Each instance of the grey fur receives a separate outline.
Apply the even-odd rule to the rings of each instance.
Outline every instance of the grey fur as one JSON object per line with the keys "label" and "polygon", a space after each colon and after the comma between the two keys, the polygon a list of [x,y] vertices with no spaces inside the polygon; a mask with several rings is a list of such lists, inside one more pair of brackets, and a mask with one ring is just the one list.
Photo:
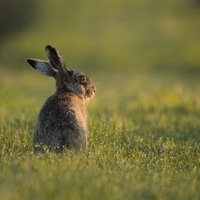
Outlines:
{"label": "grey fur", "polygon": [[51,96],[47,99],[40,112],[37,121],[34,131],[33,144],[34,142],[34,153],[42,153],[46,151],[54,151],[59,152],[63,149],[71,149],[82,150],[86,149],[87,145],[87,118],[86,114],[85,101],[93,97],[96,89],[89,77],[80,72],[73,70],[69,70],[67,69],[61,56],[58,51],[54,48],[48,45],[45,49],[49,61],[45,61],[34,59],[27,59],[27,62],[36,70],[40,73],[47,76],[52,76],[56,81],[56,92]]}

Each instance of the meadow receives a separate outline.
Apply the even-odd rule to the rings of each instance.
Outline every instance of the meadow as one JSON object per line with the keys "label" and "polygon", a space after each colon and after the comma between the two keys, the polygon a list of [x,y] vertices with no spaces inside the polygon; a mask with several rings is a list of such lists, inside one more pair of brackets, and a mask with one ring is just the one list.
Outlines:
{"label": "meadow", "polygon": [[[98,1],[62,0],[56,1],[55,0],[34,1],[35,19],[24,29],[0,39],[0,200],[64,199],[71,200],[87,199],[119,200],[123,199],[200,200],[200,60],[200,19],[199,4],[197,0],[182,0],[162,2],[158,0],[114,0]],[[42,76],[28,66],[26,62],[27,57],[45,59],[44,48],[48,44],[57,47],[60,51],[68,66],[84,72],[89,75],[95,84],[97,89],[94,99],[87,103],[88,113],[88,149],[84,152],[64,152],[60,154],[49,153],[38,156],[34,156],[32,140],[35,122],[40,109],[46,99],[54,92],[55,88],[53,79]]]}
{"label": "meadow", "polygon": [[96,97],[88,103],[89,118],[88,122],[89,128],[88,151],[79,153],[67,152],[60,155],[48,154],[41,156],[34,156],[33,152],[32,139],[34,125],[38,112],[44,101],[54,90],[54,81],[32,71],[23,75],[17,74],[1,74],[0,102],[1,106],[0,155],[0,187],[1,199],[123,199],[200,199],[200,138],[199,134],[200,126],[200,100],[199,81],[198,77],[193,76],[189,78],[170,74],[160,75],[155,73],[149,74],[122,75],[114,73],[112,77],[106,74],[91,75],[98,88]]}

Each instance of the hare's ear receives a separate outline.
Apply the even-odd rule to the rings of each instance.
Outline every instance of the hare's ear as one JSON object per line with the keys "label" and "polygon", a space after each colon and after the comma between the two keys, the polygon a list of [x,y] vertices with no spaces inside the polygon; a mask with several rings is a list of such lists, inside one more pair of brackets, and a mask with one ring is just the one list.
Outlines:
{"label": "hare's ear", "polygon": [[52,67],[49,62],[41,60],[33,59],[27,59],[27,62],[36,70],[43,75],[48,76],[55,77],[55,76],[57,72],[57,70]]}
{"label": "hare's ear", "polygon": [[50,63],[53,67],[53,68],[57,69],[60,73],[66,73],[67,71],[66,67],[65,66],[64,62],[59,52],[53,47],[49,45],[48,44],[45,48],[46,53]]}

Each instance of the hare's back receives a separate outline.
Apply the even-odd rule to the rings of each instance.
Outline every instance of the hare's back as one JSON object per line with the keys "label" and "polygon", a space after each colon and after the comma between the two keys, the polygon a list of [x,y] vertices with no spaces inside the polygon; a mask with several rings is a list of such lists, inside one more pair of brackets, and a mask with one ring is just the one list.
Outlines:
{"label": "hare's back", "polygon": [[50,97],[49,97],[45,103],[41,110],[35,127],[34,136],[34,144],[41,143],[50,146],[57,146],[59,147],[64,146],[67,148],[79,148],[79,146],[84,146],[85,144],[84,145],[86,138],[86,134],[83,128],[77,120],[75,114],[70,108],[71,104],[69,100],[70,99],[65,99],[65,103],[63,103],[59,97],[60,96],[54,95]]}

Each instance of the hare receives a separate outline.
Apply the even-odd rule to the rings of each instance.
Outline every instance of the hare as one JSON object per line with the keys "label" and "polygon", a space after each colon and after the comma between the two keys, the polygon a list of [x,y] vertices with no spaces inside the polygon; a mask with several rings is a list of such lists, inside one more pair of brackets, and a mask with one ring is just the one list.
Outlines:
{"label": "hare", "polygon": [[46,150],[51,151],[62,152],[63,149],[72,150],[85,150],[87,146],[87,118],[85,105],[85,101],[90,99],[94,96],[96,89],[93,83],[90,78],[82,73],[75,70],[71,70],[67,69],[61,56],[57,50],[53,46],[48,45],[45,49],[48,59],[48,61],[39,60],[35,59],[27,59],[27,62],[36,70],[43,75],[53,77],[56,82],[56,90],[54,94],[47,99],[40,112],[35,126],[33,139],[34,149],[34,153],[44,153]]}

